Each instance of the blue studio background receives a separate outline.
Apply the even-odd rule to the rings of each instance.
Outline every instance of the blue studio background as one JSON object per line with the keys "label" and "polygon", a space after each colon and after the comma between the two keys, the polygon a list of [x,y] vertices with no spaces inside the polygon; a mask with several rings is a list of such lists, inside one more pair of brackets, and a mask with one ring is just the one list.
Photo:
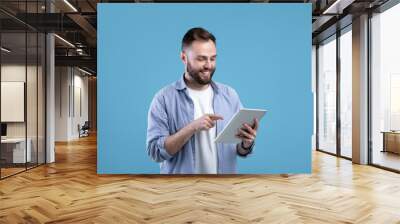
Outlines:
{"label": "blue studio background", "polygon": [[99,4],[98,13],[98,174],[116,174],[135,173],[140,174],[159,173],[159,165],[151,160],[146,151],[147,114],[151,100],[158,90],[180,78],[184,71],[184,66],[179,57],[182,37],[189,28],[200,26],[213,33],[217,40],[217,67],[213,80],[232,86],[238,93],[244,106],[248,108],[263,108],[269,110],[261,122],[253,154],[245,159],[238,157],[238,173],[311,173],[311,140],[313,124],[313,111],[311,85],[311,4],[241,4],[237,3],[223,4],[145,4]]}

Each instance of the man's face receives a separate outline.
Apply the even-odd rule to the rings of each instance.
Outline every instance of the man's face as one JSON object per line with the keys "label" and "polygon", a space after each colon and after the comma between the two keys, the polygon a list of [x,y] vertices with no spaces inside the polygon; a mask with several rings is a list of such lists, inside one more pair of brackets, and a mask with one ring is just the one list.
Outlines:
{"label": "man's face", "polygon": [[216,68],[216,47],[213,41],[211,40],[206,42],[204,41],[195,41],[187,48],[182,53],[182,59],[186,65],[186,70],[189,75],[199,84],[204,85],[209,84],[211,81]]}

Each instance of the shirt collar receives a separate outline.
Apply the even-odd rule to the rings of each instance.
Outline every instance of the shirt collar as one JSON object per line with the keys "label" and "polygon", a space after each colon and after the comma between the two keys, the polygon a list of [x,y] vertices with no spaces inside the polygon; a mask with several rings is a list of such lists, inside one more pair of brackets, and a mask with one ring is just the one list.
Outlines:
{"label": "shirt collar", "polygon": [[[184,79],[184,73],[179,80],[177,80],[175,84],[175,88],[178,90],[183,90],[187,88],[187,86]],[[218,94],[218,86],[215,82],[211,80],[211,86],[216,94],[217,92]]]}

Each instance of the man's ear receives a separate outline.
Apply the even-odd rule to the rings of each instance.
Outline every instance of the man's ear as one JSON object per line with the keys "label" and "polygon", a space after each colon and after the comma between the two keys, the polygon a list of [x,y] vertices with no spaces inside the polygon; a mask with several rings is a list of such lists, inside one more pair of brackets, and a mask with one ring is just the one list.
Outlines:
{"label": "man's ear", "polygon": [[187,56],[185,52],[183,51],[181,51],[180,56],[180,57],[182,61],[186,66],[187,63]]}

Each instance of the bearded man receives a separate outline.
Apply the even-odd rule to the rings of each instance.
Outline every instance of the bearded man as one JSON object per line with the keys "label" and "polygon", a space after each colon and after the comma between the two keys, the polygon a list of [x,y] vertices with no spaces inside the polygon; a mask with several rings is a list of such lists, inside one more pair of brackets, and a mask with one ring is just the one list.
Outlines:
{"label": "bearded man", "polygon": [[236,144],[216,143],[214,141],[217,135],[225,126],[231,118],[242,106],[238,95],[232,87],[211,80],[216,69],[216,39],[213,34],[201,27],[196,27],[187,31],[182,40],[181,59],[184,65],[184,73],[179,80],[163,88],[154,96],[149,109],[146,147],[147,153],[152,160],[160,164],[160,173],[165,174],[231,174],[236,173],[236,156],[247,157],[252,151],[258,128],[258,121],[255,119],[253,124],[243,124],[242,128],[238,130],[236,137],[242,139],[241,143]]}

